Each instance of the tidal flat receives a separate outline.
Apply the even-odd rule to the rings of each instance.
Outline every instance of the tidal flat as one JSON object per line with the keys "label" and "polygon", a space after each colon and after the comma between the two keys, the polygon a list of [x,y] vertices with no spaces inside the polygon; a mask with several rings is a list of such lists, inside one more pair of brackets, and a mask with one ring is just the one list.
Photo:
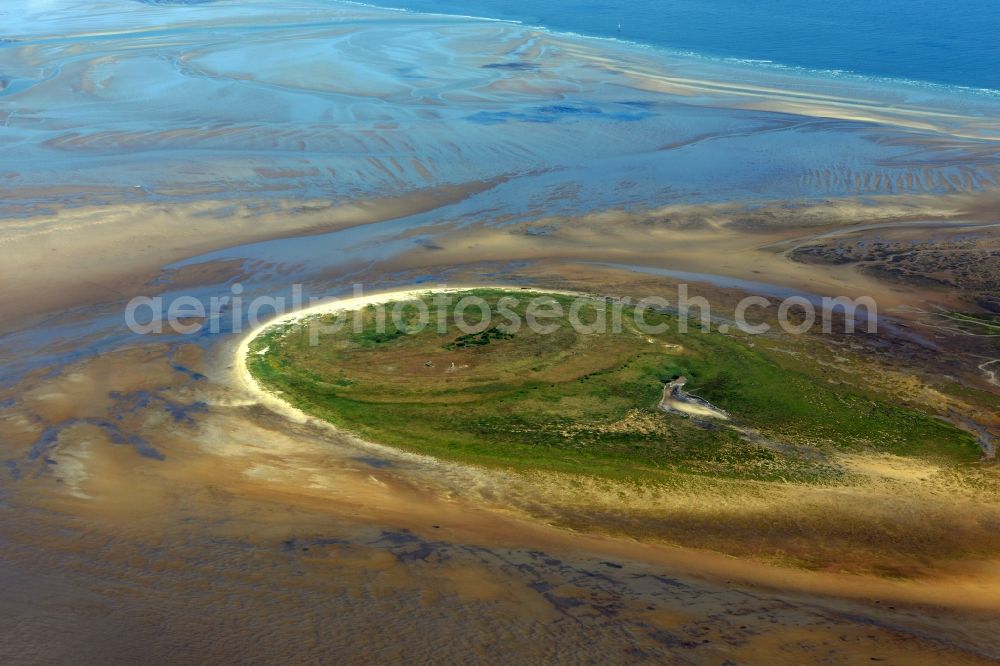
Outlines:
{"label": "tidal flat", "polygon": [[[0,216],[0,610],[0,662],[293,663],[316,661],[814,662],[990,663],[998,657],[1000,490],[995,454],[1000,415],[995,319],[1000,101],[971,91],[830,77],[716,62],[512,23],[307,0],[187,3],[50,1],[3,6],[0,51]],[[661,340],[562,341],[602,373],[613,358],[633,364],[585,381],[558,348],[532,349],[553,362],[532,406],[448,426],[476,455],[441,442],[440,425],[451,411],[397,404],[373,418],[389,393],[427,402],[445,400],[435,382],[393,385],[373,349],[403,354],[421,338],[345,339],[320,369],[335,374],[321,420],[266,399],[240,380],[239,349],[257,329],[232,298],[350,297],[356,284],[371,294],[450,287],[674,299],[681,281],[724,317],[756,290],[776,306],[783,290],[877,299],[882,324],[876,334],[723,336],[694,333]],[[191,331],[136,335],[123,316],[132,298],[230,298],[220,313],[183,319]],[[687,376],[689,389],[760,434],[756,444],[728,428],[712,430],[656,410],[665,378]],[[456,335],[413,356],[415,373],[473,364],[457,357],[543,341],[516,338],[460,350]],[[607,428],[640,409],[652,433],[636,451]],[[602,415],[591,439],[564,438],[552,425],[560,414]],[[455,400],[481,389],[513,397],[531,378],[531,365],[484,388],[460,383]],[[527,412],[545,419],[512,427]],[[274,347],[297,364],[299,350]]]}

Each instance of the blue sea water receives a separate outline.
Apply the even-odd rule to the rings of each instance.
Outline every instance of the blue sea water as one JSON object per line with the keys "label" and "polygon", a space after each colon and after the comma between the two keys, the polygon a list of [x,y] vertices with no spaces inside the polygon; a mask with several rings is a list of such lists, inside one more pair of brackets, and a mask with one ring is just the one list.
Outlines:
{"label": "blue sea water", "polygon": [[761,61],[765,64],[934,83],[980,89],[1000,90],[1000,0],[964,0],[952,3],[935,0],[374,0],[373,4],[416,11],[478,16],[505,19],[593,36],[612,37],[707,56]]}

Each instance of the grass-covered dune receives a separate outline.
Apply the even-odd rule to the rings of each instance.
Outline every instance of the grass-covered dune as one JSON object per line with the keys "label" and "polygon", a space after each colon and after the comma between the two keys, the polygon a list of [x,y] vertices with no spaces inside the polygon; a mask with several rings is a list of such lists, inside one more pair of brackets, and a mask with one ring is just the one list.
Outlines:
{"label": "grass-covered dune", "polygon": [[[450,460],[520,469],[543,469],[609,478],[657,481],[679,473],[743,479],[824,482],[843,480],[850,473],[836,463],[838,452],[876,452],[918,457],[951,467],[978,459],[978,448],[970,435],[931,415],[896,404],[872,387],[830,381],[827,369],[806,359],[794,360],[742,334],[726,335],[693,324],[682,334],[675,314],[645,311],[645,328],[636,324],[634,308],[623,305],[619,319],[612,304],[595,299],[576,305],[576,321],[591,325],[604,310],[606,331],[593,333],[577,330],[569,318],[576,296],[546,293],[547,304],[536,305],[536,327],[527,326],[529,303],[542,294],[520,290],[484,289],[420,298],[421,304],[401,304],[383,309],[369,305],[337,330],[311,336],[309,326],[330,328],[337,315],[323,315],[267,328],[250,343],[247,364],[259,384],[301,409],[373,441]],[[700,419],[659,409],[664,383],[678,376],[688,378],[685,389],[730,414],[731,420]],[[484,322],[479,306],[462,309],[470,328],[460,329],[454,320],[456,306],[468,295],[484,300],[494,317]],[[419,328],[422,315],[430,324]]]}

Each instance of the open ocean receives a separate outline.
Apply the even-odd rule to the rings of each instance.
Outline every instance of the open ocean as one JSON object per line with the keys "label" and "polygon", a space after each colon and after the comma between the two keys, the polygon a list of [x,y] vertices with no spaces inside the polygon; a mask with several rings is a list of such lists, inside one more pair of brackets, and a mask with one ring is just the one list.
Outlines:
{"label": "open ocean", "polygon": [[611,37],[704,56],[756,61],[768,66],[801,68],[837,74],[890,78],[1000,91],[1000,3],[996,0],[965,0],[954,4],[933,0],[667,0],[376,0],[373,4],[417,11],[499,18],[592,36]]}

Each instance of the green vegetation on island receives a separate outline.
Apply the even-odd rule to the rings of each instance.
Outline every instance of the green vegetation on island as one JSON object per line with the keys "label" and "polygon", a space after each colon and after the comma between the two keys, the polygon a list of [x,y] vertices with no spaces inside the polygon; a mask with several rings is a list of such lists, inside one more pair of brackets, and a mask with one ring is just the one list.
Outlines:
{"label": "green vegetation on island", "polygon": [[[308,325],[329,325],[335,314],[268,328],[251,343],[247,361],[251,373],[265,387],[297,407],[370,440],[446,459],[493,466],[545,469],[622,479],[655,480],[682,473],[744,479],[819,482],[842,480],[847,473],[835,463],[835,452],[880,452],[919,457],[950,465],[974,461],[980,455],[973,437],[942,420],[892,401],[872,388],[833,381],[824,367],[753,343],[750,336],[703,331],[693,323],[687,333],[679,333],[676,314],[646,310],[645,323],[667,329],[656,334],[636,324],[632,306],[622,309],[620,330],[614,330],[611,304],[595,298],[578,307],[578,321],[595,322],[604,310],[608,331],[588,334],[576,330],[568,317],[575,296],[546,294],[564,315],[545,318],[546,333],[527,326],[504,326],[502,317],[484,323],[479,308],[465,308],[465,319],[479,330],[460,330],[453,319],[455,303],[467,295],[483,298],[495,315],[502,308],[523,323],[533,291],[482,289],[450,295],[447,304],[427,295],[420,306],[400,304],[396,323],[370,305],[359,312],[360,328],[349,324],[311,344]],[[687,378],[685,389],[729,414],[732,420],[702,419],[659,409],[665,383],[679,376]],[[432,324],[417,331],[421,309]]]}

